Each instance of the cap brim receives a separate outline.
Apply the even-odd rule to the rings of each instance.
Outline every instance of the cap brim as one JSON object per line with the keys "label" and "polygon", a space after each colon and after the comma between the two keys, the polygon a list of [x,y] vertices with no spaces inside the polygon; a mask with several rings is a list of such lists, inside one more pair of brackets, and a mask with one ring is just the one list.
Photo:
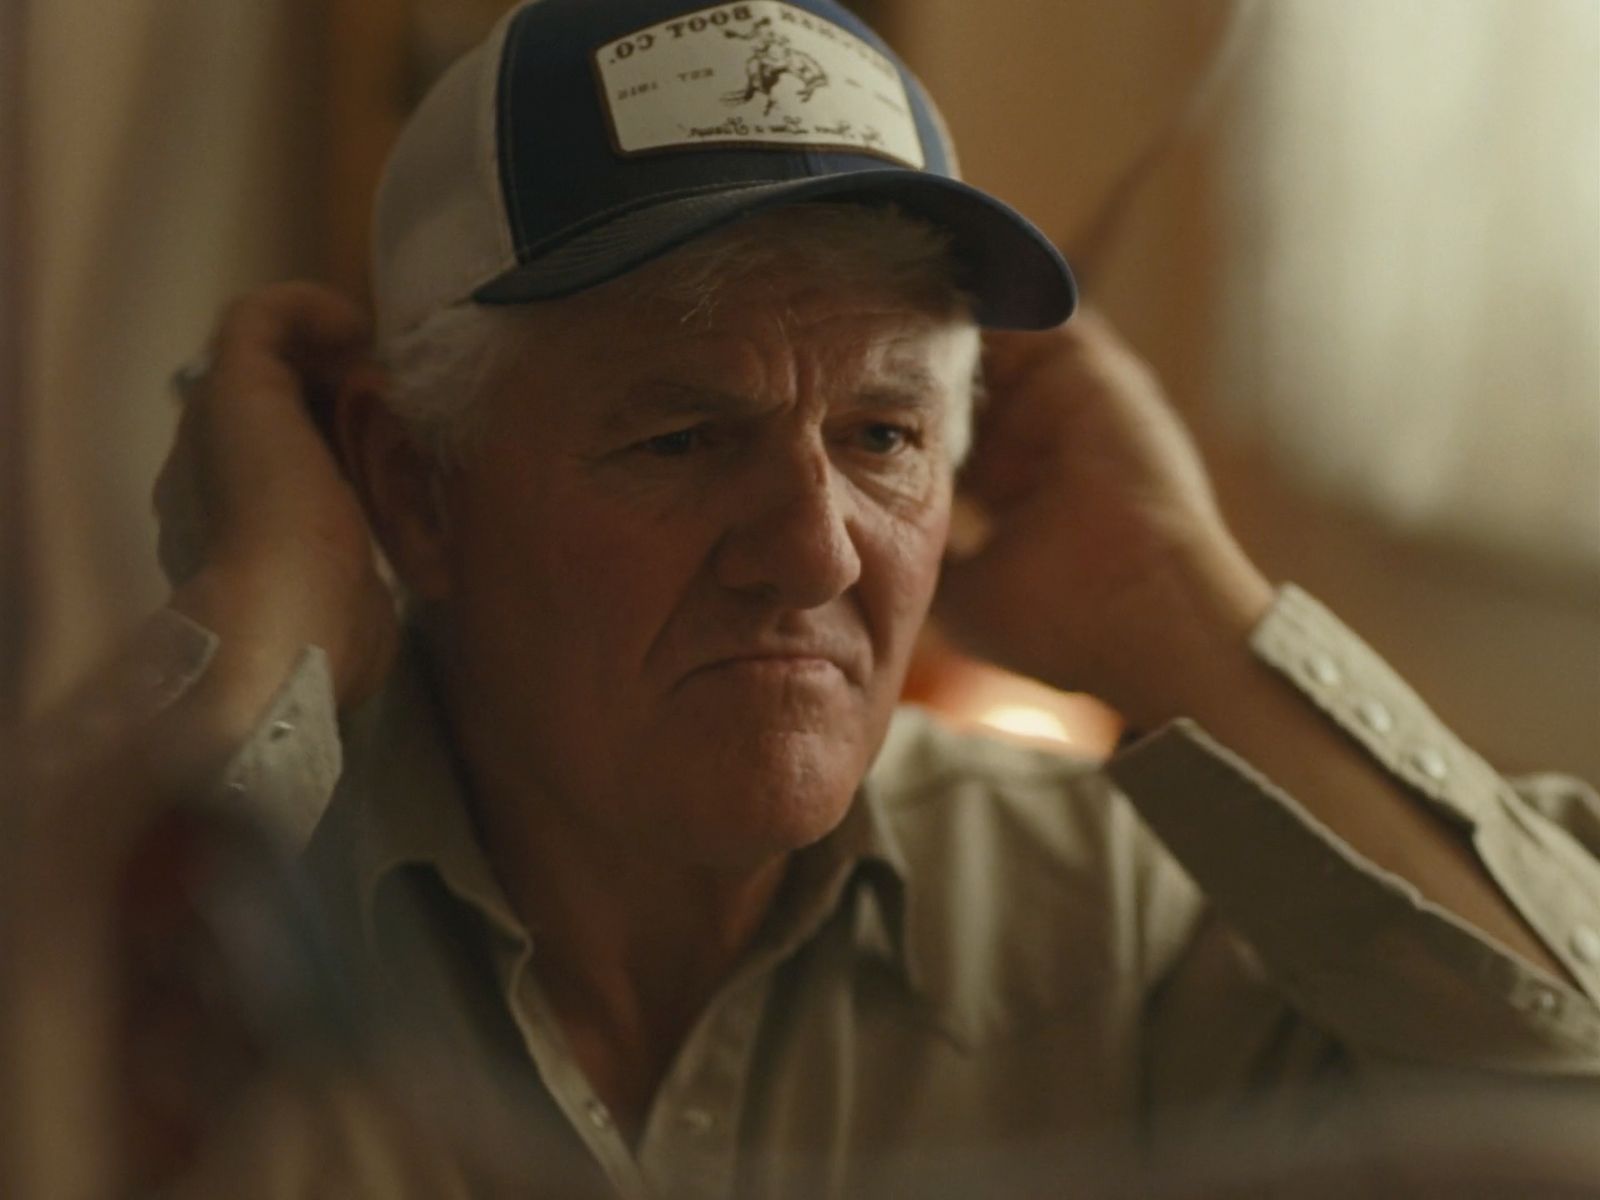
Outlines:
{"label": "cap brim", "polygon": [[753,212],[799,202],[833,199],[888,201],[949,231],[961,272],[959,284],[975,298],[977,321],[986,328],[1047,329],[1064,322],[1076,306],[1076,286],[1066,261],[1046,236],[1009,206],[958,180],[899,169],[883,169],[696,192],[640,208],[570,237],[474,290],[472,299],[483,304],[510,304],[558,298],[607,282],[701,235]]}

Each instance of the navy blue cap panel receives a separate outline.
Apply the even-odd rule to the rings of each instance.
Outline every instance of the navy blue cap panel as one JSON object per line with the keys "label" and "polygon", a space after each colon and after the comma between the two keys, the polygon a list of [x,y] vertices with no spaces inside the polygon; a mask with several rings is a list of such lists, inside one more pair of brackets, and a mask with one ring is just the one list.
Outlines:
{"label": "navy blue cap panel", "polygon": [[823,200],[894,203],[949,230],[963,286],[975,296],[979,321],[994,327],[1044,328],[1064,320],[1075,304],[1075,286],[1060,253],[1032,225],[999,201],[949,177],[953,166],[935,108],[925,90],[879,37],[834,0],[533,0],[513,15],[501,48],[495,116],[501,192],[517,265],[476,286],[472,297],[480,303],[505,304],[553,298],[613,279],[703,233],[773,205]]}
{"label": "navy blue cap panel", "polygon": [[[749,9],[738,2],[697,6],[677,0],[540,0],[517,13],[507,33],[497,105],[497,136],[506,208],[519,258],[525,258],[553,242],[610,215],[624,213],[645,199],[689,193],[712,186],[796,179],[822,174],[881,169],[882,159],[859,153],[721,145],[629,155],[617,151],[593,59],[597,49],[683,14],[724,15],[736,29],[736,18]],[[919,85],[902,72],[928,170],[944,174],[949,167]],[[845,29],[893,60],[890,49],[852,14],[827,0],[789,0],[791,7],[813,13]]]}
{"label": "navy blue cap panel", "polygon": [[1067,319],[1076,305],[1076,287],[1066,263],[1048,240],[1000,202],[958,181],[908,171],[881,170],[746,187],[665,201],[596,227],[547,254],[511,270],[476,290],[472,299],[484,304],[511,304],[557,298],[609,281],[698,237],[750,214],[781,205],[822,201],[896,204],[904,211],[924,218],[950,232],[960,285],[975,297],[975,318],[987,328],[1048,329]]}

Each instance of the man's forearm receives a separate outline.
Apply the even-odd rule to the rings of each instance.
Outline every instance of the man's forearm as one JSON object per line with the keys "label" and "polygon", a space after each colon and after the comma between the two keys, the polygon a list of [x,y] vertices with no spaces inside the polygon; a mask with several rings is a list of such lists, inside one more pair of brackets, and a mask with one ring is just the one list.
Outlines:
{"label": "man's forearm", "polygon": [[[1502,946],[1556,978],[1576,982],[1500,888],[1473,849],[1464,829],[1453,825],[1313,705],[1253,650],[1250,636],[1271,606],[1272,590],[1242,562],[1223,585],[1187,590],[1183,604],[1153,591],[1147,612],[1132,604],[1123,616],[1139,631],[1117,701],[1136,726],[1147,729],[1186,716],[1293,797],[1303,809],[1362,857],[1412,884],[1427,900],[1459,917]],[[1366,710],[1379,725],[1392,718],[1375,703]]]}

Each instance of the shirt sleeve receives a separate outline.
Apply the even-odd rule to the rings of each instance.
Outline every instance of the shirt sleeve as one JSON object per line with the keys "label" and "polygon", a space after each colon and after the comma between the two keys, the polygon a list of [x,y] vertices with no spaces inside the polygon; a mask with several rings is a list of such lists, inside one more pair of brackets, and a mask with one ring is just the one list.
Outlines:
{"label": "shirt sleeve", "polygon": [[[164,608],[148,618],[102,667],[26,729],[16,749],[24,794],[51,795],[71,793],[77,780],[137,751],[154,723],[190,694],[205,676],[220,643],[216,634],[179,612]],[[335,699],[327,657],[318,647],[307,646],[249,734],[198,799],[231,815],[241,815],[297,848],[304,845],[330,797],[341,768],[341,749]]]}
{"label": "shirt sleeve", "polygon": [[1261,969],[1297,1010],[1357,1054],[1410,1063],[1541,1074],[1600,1076],[1600,801],[1583,785],[1553,776],[1513,785],[1460,742],[1380,658],[1309,596],[1286,587],[1252,638],[1255,652],[1444,819],[1460,827],[1505,895],[1582,986],[1576,990],[1518,958],[1352,850],[1275,785],[1190,722],[1179,721],[1116,756],[1107,772],[1261,962]]}

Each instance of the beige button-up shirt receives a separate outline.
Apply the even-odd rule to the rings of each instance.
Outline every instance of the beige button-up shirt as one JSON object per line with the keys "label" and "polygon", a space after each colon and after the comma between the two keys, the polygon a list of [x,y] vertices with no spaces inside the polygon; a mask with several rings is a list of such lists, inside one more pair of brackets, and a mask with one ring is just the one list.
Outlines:
{"label": "beige button-up shirt", "polygon": [[1596,1117],[1600,1106],[1600,801],[1581,785],[1554,776],[1509,784],[1451,735],[1382,661],[1308,596],[1288,587],[1254,636],[1254,651],[1429,804],[1467,831],[1487,869],[1584,989],[1577,992],[1509,955],[1337,841],[1270,782],[1184,721],[1145,738],[1101,768],[948,730],[921,711],[903,710],[844,824],[796,858],[779,901],[756,945],[702,1014],[664,1078],[637,1143],[629,1145],[589,1087],[541,995],[538,939],[518,920],[478,843],[424,675],[411,661],[345,738],[342,774],[326,671],[309,653],[229,772],[223,794],[250,797],[304,833],[337,775],[337,791],[309,850],[338,922],[371,970],[377,1070],[410,1106],[403,1136],[357,1104],[284,1126],[251,1179],[265,1194],[721,1197],[1060,1195],[1122,1184],[1156,1151],[1227,1117],[1229,1130],[1304,1157],[1384,1110],[1337,1106],[1331,1096],[1375,1097],[1381,1083],[1555,1088]]}

